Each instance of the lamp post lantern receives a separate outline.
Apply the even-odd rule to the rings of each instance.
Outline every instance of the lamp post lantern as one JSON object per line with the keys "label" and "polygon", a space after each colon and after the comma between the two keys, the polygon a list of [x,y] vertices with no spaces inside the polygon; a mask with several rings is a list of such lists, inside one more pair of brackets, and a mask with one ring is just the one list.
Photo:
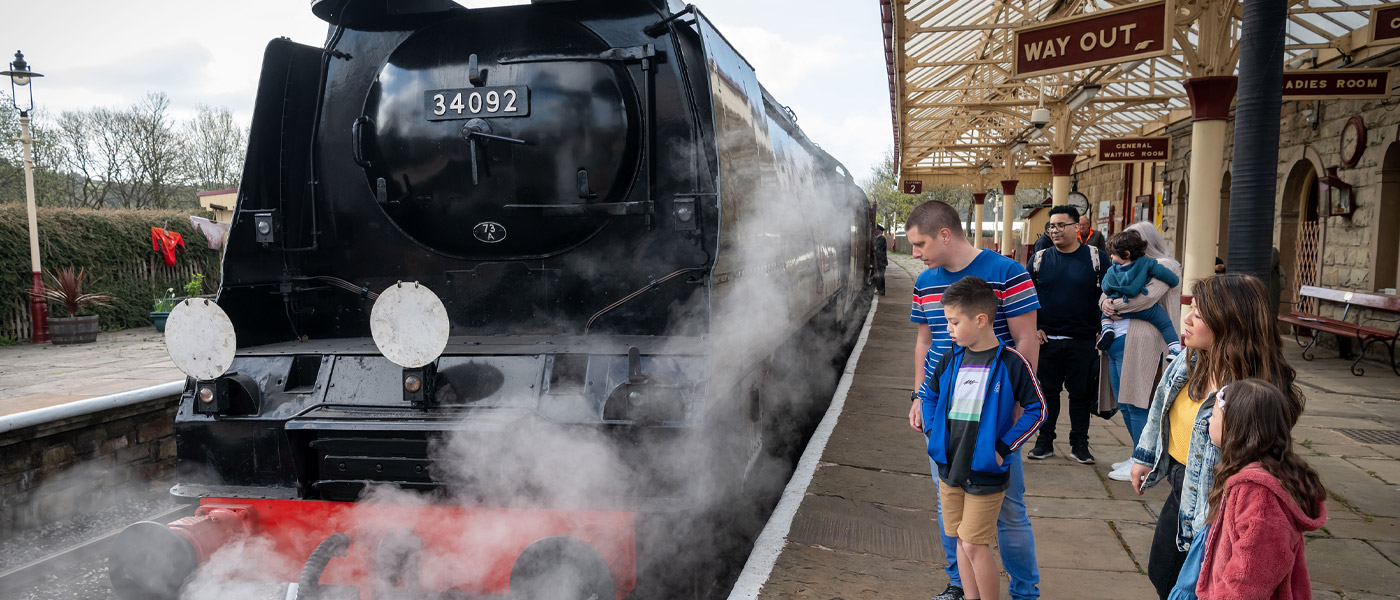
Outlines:
{"label": "lamp post lantern", "polygon": [[[34,187],[32,145],[34,140],[30,135],[30,113],[33,109],[32,79],[44,76],[31,71],[21,51],[17,51],[9,70],[0,73],[10,78],[12,93],[12,103],[20,115],[21,135],[18,140],[22,143],[25,174],[28,226],[31,260],[31,302],[32,342],[37,344],[49,342],[49,334],[47,324],[48,310],[43,295],[44,291],[39,251],[35,194]],[[19,90],[28,91],[28,103],[21,105],[19,99]]]}

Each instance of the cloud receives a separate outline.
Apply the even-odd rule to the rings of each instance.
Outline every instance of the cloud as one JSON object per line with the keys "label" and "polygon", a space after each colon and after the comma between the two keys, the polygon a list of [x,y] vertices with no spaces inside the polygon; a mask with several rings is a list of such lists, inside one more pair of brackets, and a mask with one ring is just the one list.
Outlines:
{"label": "cloud", "polygon": [[739,26],[716,24],[717,28],[755,69],[760,81],[775,97],[795,92],[808,78],[823,72],[830,72],[849,62],[849,57],[840,51],[845,42],[840,36],[828,35],[809,41],[799,41],[757,26]]}
{"label": "cloud", "polygon": [[892,146],[893,138],[887,109],[882,114],[875,111],[841,116],[815,113],[802,119],[804,112],[798,112],[800,119],[799,124],[810,138],[843,164],[858,182],[867,177],[874,166],[884,159],[885,152]]}

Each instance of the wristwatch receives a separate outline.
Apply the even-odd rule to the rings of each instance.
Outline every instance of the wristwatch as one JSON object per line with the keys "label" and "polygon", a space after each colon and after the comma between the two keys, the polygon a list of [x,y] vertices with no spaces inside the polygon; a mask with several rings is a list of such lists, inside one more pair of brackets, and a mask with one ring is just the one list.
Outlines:
{"label": "wristwatch", "polygon": [[919,393],[917,390],[911,392],[911,402],[917,402],[920,400]]}

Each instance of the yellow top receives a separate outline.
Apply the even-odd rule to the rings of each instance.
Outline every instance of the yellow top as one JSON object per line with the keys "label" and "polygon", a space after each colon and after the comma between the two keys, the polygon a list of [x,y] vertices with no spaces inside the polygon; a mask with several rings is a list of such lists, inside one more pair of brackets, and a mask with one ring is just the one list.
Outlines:
{"label": "yellow top", "polygon": [[1183,386],[1175,401],[1169,409],[1169,432],[1168,449],[1170,456],[1183,465],[1187,463],[1191,435],[1198,412],[1204,400],[1193,400],[1188,393],[1188,386]]}

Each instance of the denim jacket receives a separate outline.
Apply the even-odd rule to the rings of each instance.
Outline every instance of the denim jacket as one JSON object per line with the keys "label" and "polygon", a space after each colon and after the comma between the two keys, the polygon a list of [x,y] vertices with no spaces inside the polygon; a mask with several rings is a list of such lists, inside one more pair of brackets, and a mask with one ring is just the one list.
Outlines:
{"label": "denim jacket", "polygon": [[[1192,428],[1180,502],[1178,529],[1176,544],[1179,551],[1187,551],[1196,533],[1203,530],[1207,523],[1208,499],[1213,483],[1213,474],[1220,457],[1220,449],[1211,442],[1209,432],[1209,420],[1215,399],[1213,392],[1201,405]],[[1186,352],[1182,352],[1166,369],[1154,392],[1147,421],[1132,455],[1132,461],[1152,468],[1141,487],[1146,490],[1161,481],[1166,475],[1169,462],[1168,444],[1170,423],[1168,416],[1171,405],[1188,382],[1189,366]]]}

